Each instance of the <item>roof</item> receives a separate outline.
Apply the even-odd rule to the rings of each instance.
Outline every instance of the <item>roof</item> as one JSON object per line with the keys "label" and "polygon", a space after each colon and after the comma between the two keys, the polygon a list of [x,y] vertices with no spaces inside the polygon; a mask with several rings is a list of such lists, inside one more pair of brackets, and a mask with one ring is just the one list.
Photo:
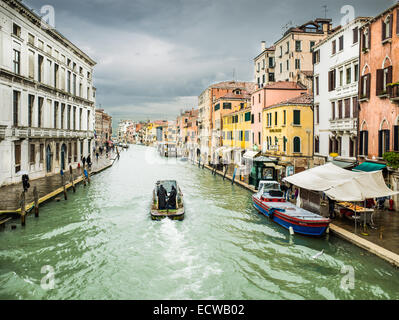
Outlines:
{"label": "roof", "polygon": [[251,95],[249,94],[235,94],[232,92],[230,92],[225,95],[218,98],[216,101],[224,99],[237,99],[241,100],[245,99],[249,100],[251,97]]}
{"label": "roof", "polygon": [[302,94],[302,95],[286,100],[271,106],[265,108],[270,108],[278,106],[289,105],[312,105],[313,103],[313,95],[309,94]]}
{"label": "roof", "polygon": [[363,162],[363,163],[354,168],[353,167],[353,171],[358,171],[369,172],[378,171],[386,167],[386,165],[384,164],[375,163],[371,162]]}
{"label": "roof", "polygon": [[295,89],[302,90],[307,89],[307,87],[299,83],[291,81],[277,81],[279,82],[274,82],[267,85],[262,88],[271,89]]}
{"label": "roof", "polygon": [[217,83],[216,83],[209,86],[209,88],[213,88],[232,89],[244,89],[249,92],[253,92],[254,91],[256,86],[255,82],[247,82],[229,81],[225,81]]}

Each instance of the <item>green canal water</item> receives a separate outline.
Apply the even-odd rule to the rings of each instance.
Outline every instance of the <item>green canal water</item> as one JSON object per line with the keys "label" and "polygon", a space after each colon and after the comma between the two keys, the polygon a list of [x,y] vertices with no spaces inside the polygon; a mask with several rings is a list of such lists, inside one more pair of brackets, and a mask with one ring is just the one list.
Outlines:
{"label": "green canal water", "polygon": [[[297,235],[290,236],[288,231],[258,213],[251,205],[251,193],[218,176],[212,176],[210,171],[180,160],[160,158],[154,149],[142,146],[131,146],[111,168],[93,177],[89,187],[79,186],[76,193],[69,192],[67,201],[51,201],[41,208],[40,218],[28,217],[26,227],[22,229],[16,220],[17,230],[8,229],[0,234],[0,299],[399,299],[399,271],[384,261],[350,244],[331,235],[321,239],[314,239]],[[182,221],[152,221],[148,215],[153,187],[156,179],[177,179],[184,196],[187,217]],[[354,289],[344,289],[341,285],[348,273],[345,268],[354,268]],[[42,269],[45,265],[54,269],[54,287],[50,289],[40,285],[50,273]],[[318,260],[311,257],[323,249],[324,253]]]}

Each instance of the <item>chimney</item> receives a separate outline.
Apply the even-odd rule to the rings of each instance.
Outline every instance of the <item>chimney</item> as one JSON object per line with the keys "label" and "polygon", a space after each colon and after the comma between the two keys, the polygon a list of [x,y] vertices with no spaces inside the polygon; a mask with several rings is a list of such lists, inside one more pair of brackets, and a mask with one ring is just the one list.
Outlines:
{"label": "chimney", "polygon": [[261,52],[263,52],[266,48],[266,43],[267,42],[263,41],[261,43]]}

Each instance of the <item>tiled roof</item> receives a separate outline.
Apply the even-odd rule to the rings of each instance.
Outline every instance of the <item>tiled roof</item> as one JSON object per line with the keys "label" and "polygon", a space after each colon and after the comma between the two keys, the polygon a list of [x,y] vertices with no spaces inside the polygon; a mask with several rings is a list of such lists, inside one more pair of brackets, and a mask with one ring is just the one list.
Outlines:
{"label": "tiled roof", "polygon": [[256,85],[255,82],[248,82],[228,81],[223,81],[225,82],[221,82],[208,86],[211,88],[233,89],[239,88],[241,89],[244,89],[250,93],[255,90]]}
{"label": "tiled roof", "polygon": [[313,95],[309,94],[302,94],[302,95],[286,100],[280,102],[267,108],[284,105],[306,105],[313,104]]}
{"label": "tiled roof", "polygon": [[305,89],[307,88],[303,85],[299,83],[291,81],[277,81],[279,82],[274,82],[264,86],[264,88],[269,89]]}
{"label": "tiled roof", "polygon": [[230,92],[225,95],[219,98],[220,99],[250,99],[252,95],[244,93],[242,94],[235,94],[232,92]]}

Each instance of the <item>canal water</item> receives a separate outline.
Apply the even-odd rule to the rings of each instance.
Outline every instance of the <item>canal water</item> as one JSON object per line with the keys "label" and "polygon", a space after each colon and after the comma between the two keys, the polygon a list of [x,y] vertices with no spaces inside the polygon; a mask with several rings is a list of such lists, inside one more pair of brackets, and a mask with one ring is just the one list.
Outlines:
{"label": "canal water", "polygon": [[[16,220],[17,230],[8,229],[0,234],[0,299],[399,299],[399,271],[389,264],[373,255],[331,235],[321,239],[314,239],[298,235],[290,236],[289,232],[258,213],[251,205],[251,193],[219,176],[212,176],[210,171],[180,160],[160,158],[154,148],[134,145],[121,153],[121,158],[109,169],[93,177],[89,187],[79,186],[76,193],[69,192],[67,201],[51,201],[41,208],[40,218],[28,217],[26,227],[22,229]],[[149,210],[154,182],[159,179],[177,179],[184,196],[187,217],[182,221],[151,221]],[[323,250],[323,254],[317,260],[311,257]]]}

